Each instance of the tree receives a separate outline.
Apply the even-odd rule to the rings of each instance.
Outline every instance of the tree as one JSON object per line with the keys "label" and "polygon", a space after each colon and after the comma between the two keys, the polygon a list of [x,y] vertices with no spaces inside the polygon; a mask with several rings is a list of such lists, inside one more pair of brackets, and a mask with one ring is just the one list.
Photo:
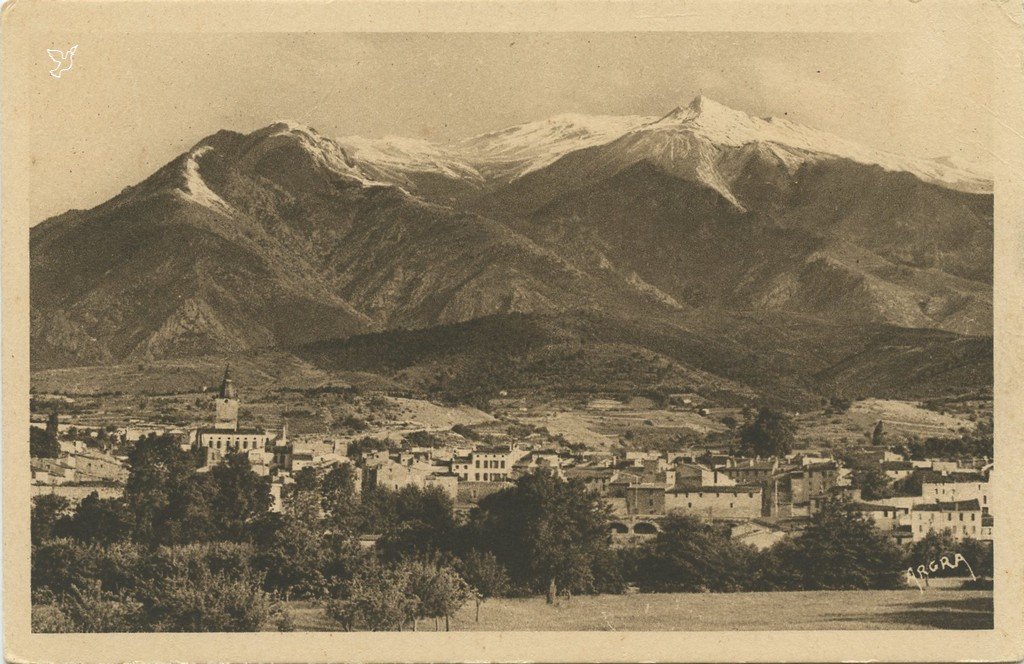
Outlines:
{"label": "tree", "polygon": [[458,570],[460,574],[473,587],[476,606],[476,622],[479,622],[480,612],[480,605],[489,598],[505,596],[509,591],[511,584],[507,571],[491,552],[481,552],[476,549],[471,549],[468,553],[462,556]]}
{"label": "tree", "polygon": [[[993,575],[991,544],[971,538],[966,538],[959,542],[955,540],[949,530],[939,532],[931,531],[910,546],[904,567],[916,569],[922,564],[929,570],[928,575],[933,578],[948,577],[968,577],[972,571],[978,577]],[[950,563],[955,560],[958,553],[967,561],[967,565],[961,564],[953,568],[941,565],[943,557]],[[929,563],[935,563],[939,568],[932,571],[929,567]]]}
{"label": "tree", "polygon": [[387,568],[374,563],[359,571],[349,583],[345,597],[329,601],[326,606],[327,615],[339,623],[345,631],[362,630],[378,631],[393,630],[401,631],[405,624],[415,619],[418,607],[418,598],[409,594],[409,572],[407,568],[395,567]]}
{"label": "tree", "polygon": [[130,536],[131,517],[127,512],[121,499],[100,499],[98,493],[94,491],[84,498],[77,507],[72,518],[65,524],[64,531],[70,536],[82,541],[109,544],[126,539]]}
{"label": "tree", "polygon": [[326,593],[327,587],[324,571],[327,555],[327,548],[321,516],[319,496],[312,492],[302,491],[292,495],[285,501],[285,511],[283,515],[269,514],[264,519],[263,527],[257,530],[256,542],[257,546],[256,565],[265,575],[265,587],[272,591],[281,592],[287,600],[293,595],[300,597],[321,597]]}
{"label": "tree", "polygon": [[641,549],[636,569],[636,581],[641,590],[647,592],[697,592],[702,591],[727,592],[744,590],[748,581],[755,552],[752,548],[731,541],[727,532],[720,527],[705,523],[693,516],[671,514],[662,523],[662,530],[651,544]]}
{"label": "tree", "polygon": [[169,435],[158,436],[151,434],[137,442],[129,454],[129,476],[125,486],[124,499],[129,512],[134,518],[133,529],[134,537],[139,541],[152,545],[174,542],[173,536],[182,529],[167,527],[187,510],[190,500],[203,495],[195,492],[196,487],[189,485],[194,481],[195,469],[190,457],[186,452],[182,451],[176,438]]}
{"label": "tree", "polygon": [[428,557],[452,550],[456,527],[453,501],[449,495],[437,488],[422,489],[414,486],[408,486],[392,493],[391,500],[383,504],[393,511],[382,520],[382,536],[377,546],[387,560],[396,560],[403,558]]}
{"label": "tree", "polygon": [[30,456],[34,458],[58,458],[60,455],[60,447],[56,437],[48,431],[34,426],[29,426],[30,437],[29,446]]}
{"label": "tree", "polygon": [[161,548],[154,553],[144,581],[136,589],[135,596],[143,606],[144,631],[203,632],[258,632],[272,616],[272,605],[269,597],[261,586],[262,576],[250,567],[251,551],[246,545],[228,543],[191,545]]}
{"label": "tree", "polygon": [[767,407],[762,407],[756,417],[746,423],[741,429],[740,434],[741,452],[747,455],[766,456],[784,456],[790,452],[795,439],[797,428],[792,419],[787,415]]}
{"label": "tree", "polygon": [[242,541],[246,536],[248,526],[259,516],[268,511],[273,501],[269,492],[269,479],[253,473],[247,454],[233,453],[228,455],[209,472],[209,476],[212,489],[210,504],[214,526],[223,538],[232,541]]}
{"label": "tree", "polygon": [[[449,631],[449,620],[466,602],[473,594],[472,588],[453,568],[423,561],[403,562],[403,567],[407,577],[407,594],[416,599],[415,619],[434,618],[436,630],[437,619],[444,617],[445,621],[445,631]],[[414,618],[414,630],[416,625]]]}
{"label": "tree", "polygon": [[36,545],[55,536],[55,531],[59,532],[61,522],[67,520],[67,514],[70,508],[70,503],[66,498],[53,494],[44,494],[33,497],[30,522],[32,544]]}
{"label": "tree", "polygon": [[539,471],[520,478],[515,486],[483,498],[473,516],[474,536],[484,550],[491,551],[506,568],[514,582],[537,591],[547,591],[547,601],[553,602],[560,587],[569,592],[588,592],[594,589],[594,570],[600,558],[608,555],[610,544],[610,508],[598,495],[588,490],[580,480],[563,481],[549,471]]}
{"label": "tree", "polygon": [[884,445],[886,436],[884,429],[883,421],[879,419],[874,428],[871,437],[872,443],[875,445]]}
{"label": "tree", "polygon": [[889,538],[858,513],[847,509],[847,505],[841,501],[829,500],[812,516],[809,526],[796,538],[781,541],[763,553],[759,562],[758,585],[767,589],[806,590],[837,589],[896,589],[904,586],[903,555]]}
{"label": "tree", "polygon": [[893,488],[895,495],[906,496],[922,496],[922,485],[924,480],[927,475],[926,471],[919,469],[913,471],[907,476],[893,483]]}
{"label": "tree", "polygon": [[868,467],[854,470],[852,474],[852,487],[861,489],[861,497],[865,500],[876,500],[891,497],[894,493],[893,487],[887,475],[879,467]]}
{"label": "tree", "polygon": [[357,493],[355,470],[352,465],[347,463],[333,465],[326,473],[320,483],[321,506],[331,530],[335,534],[348,536],[354,534],[359,525],[360,513],[360,505]]}

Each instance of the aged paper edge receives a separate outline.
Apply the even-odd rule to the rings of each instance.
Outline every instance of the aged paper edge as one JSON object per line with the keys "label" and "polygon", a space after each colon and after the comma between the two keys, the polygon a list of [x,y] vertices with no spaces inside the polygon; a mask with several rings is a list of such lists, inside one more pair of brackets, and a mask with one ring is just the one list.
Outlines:
{"label": "aged paper edge", "polygon": [[[1024,211],[1024,89],[1022,71],[1022,5],[1010,0],[901,0],[885,3],[786,0],[646,1],[633,2],[524,0],[517,2],[428,1],[334,2],[51,2],[13,0],[2,7],[3,98],[2,227],[4,602],[5,658],[14,662],[94,662],[125,661],[254,662],[627,661],[1020,661],[1024,656],[1024,558],[1021,554],[1024,496],[1015,488],[1011,470],[1024,467],[1021,408],[1024,338],[1021,334],[1024,258],[1020,220]],[[991,49],[998,96],[990,111],[996,152],[995,391],[996,453],[1001,471],[995,474],[994,499],[1001,506],[996,546],[995,629],[990,631],[528,632],[425,634],[368,633],[52,635],[30,634],[29,571],[29,471],[27,439],[29,371],[28,228],[29,123],[55,119],[29,106],[30,50],[46,33],[105,33],[112,39],[127,32],[600,32],[896,32],[959,30],[984,28],[992,39],[978,50]]]}

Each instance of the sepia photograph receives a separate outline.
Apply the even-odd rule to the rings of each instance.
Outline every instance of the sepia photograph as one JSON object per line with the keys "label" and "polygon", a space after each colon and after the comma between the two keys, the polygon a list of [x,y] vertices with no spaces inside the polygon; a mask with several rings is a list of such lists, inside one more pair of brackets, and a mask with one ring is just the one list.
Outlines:
{"label": "sepia photograph", "polygon": [[[32,40],[21,82],[27,206],[21,264],[26,317],[25,394],[3,389],[25,419],[6,423],[5,486],[26,495],[24,580],[31,634],[361,633],[577,632],[725,633],[920,630],[994,634],[999,593],[1015,602],[1020,588],[997,584],[1002,542],[1013,542],[994,484],[1017,470],[1001,449],[996,472],[995,362],[998,177],[996,44],[973,32],[691,31],[275,31],[255,30],[49,31]],[[12,445],[28,467],[10,476]]]}

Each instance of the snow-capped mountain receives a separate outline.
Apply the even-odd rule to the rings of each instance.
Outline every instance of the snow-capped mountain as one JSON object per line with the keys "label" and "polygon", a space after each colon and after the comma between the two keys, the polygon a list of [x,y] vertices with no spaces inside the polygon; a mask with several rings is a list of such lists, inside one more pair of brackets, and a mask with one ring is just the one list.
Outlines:
{"label": "snow-capped mountain", "polygon": [[607,143],[653,120],[654,118],[635,116],[597,116],[578,114],[561,114],[542,120],[523,124],[469,138],[452,147],[453,151],[490,178],[512,180],[549,165],[570,152]]}
{"label": "snow-capped mountain", "polygon": [[368,139],[356,136],[348,136],[338,141],[359,165],[362,172],[374,175],[382,180],[399,184],[413,184],[409,177],[418,174],[432,174],[447,178],[483,182],[485,178],[471,164],[464,160],[452,149],[423,140],[391,136],[378,139]]}
{"label": "snow-capped mountain", "polygon": [[725,106],[701,95],[687,105],[676,108],[662,116],[611,116],[564,114],[499,130],[444,145],[421,140],[396,137],[377,139],[347,137],[339,141],[368,176],[415,189],[415,176],[430,175],[444,179],[465,181],[476,191],[491,184],[505,184],[552,165],[561,158],[584,149],[608,146],[586,166],[594,176],[609,176],[639,161],[650,161],[680,177],[698,180],[713,187],[741,208],[730,187],[749,154],[755,151],[780,162],[792,175],[801,165],[831,159],[845,159],[861,164],[878,166],[888,171],[909,173],[925,182],[968,193],[991,193],[992,180],[946,158],[931,159],[907,157],[867,147],[856,142],[779,118],[759,118]]}
{"label": "snow-capped mountain", "polygon": [[72,211],[34,227],[31,238],[33,363],[60,365],[282,346],[395,327],[424,328],[512,312],[561,316],[573,311],[596,311],[625,321],[677,317],[701,310],[730,311],[756,322],[766,312],[829,324],[936,329],[969,336],[991,334],[992,202],[989,182],[948,161],[900,158],[782,120],[755,118],[702,97],[661,117],[556,116],[442,146],[416,139],[329,138],[298,122],[278,122],[247,134],[224,130],[207,137],[145,180],[92,210]]}
{"label": "snow-capped mountain", "polygon": [[907,172],[915,175],[924,181],[962,191],[981,193],[991,191],[991,180],[946,160],[915,159],[866,147],[838,136],[806,127],[782,118],[771,117],[763,119],[732,109],[703,96],[698,96],[687,107],[675,109],[657,121],[639,129],[643,134],[680,133],[703,138],[718,146],[737,147],[750,144],[763,144],[769,147],[780,160],[793,170],[810,160],[834,157],[848,159],[861,164],[877,165],[889,171]]}

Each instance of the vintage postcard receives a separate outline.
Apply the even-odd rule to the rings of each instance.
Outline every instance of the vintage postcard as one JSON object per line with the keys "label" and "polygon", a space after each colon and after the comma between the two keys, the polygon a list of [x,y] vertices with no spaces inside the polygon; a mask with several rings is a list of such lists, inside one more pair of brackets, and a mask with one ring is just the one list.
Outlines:
{"label": "vintage postcard", "polygon": [[785,2],[45,2],[16,0],[2,7],[4,651],[10,662],[1015,661],[1024,658],[1022,522],[1022,214],[1024,210],[1024,7],[1011,1]]}

